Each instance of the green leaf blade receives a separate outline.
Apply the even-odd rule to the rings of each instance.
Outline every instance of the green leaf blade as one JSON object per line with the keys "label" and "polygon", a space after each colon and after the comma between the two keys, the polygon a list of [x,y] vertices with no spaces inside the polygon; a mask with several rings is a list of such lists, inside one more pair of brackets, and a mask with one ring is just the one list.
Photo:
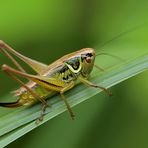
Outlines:
{"label": "green leaf blade", "polygon": [[[111,53],[120,57],[126,61],[125,62],[119,61],[111,57],[101,56],[96,57],[96,64],[99,65],[105,69],[105,72],[101,73],[95,69],[93,71],[90,80],[95,83],[108,88],[117,84],[123,81],[144,71],[148,69],[148,51],[147,49],[148,45],[147,41],[143,39],[139,41],[139,34],[138,30],[127,34],[117,39],[104,47],[104,51],[107,53]],[[0,118],[0,146],[3,147],[25,134],[37,127],[35,123],[35,119],[40,115],[41,104],[39,103],[29,108],[20,108],[12,110],[8,109],[1,109]],[[82,84],[78,84],[75,88],[71,90],[66,93],[66,97],[70,105],[74,106],[92,97],[102,91],[87,87]],[[51,104],[51,107],[48,107],[46,111],[47,114],[45,116],[43,122],[40,123],[40,125],[46,122],[61,113],[65,111],[66,109],[65,105],[58,95],[56,95],[48,99],[48,103]],[[8,95],[3,98],[10,98],[10,95]],[[137,35],[134,35],[136,31]],[[99,52],[99,50],[96,51]]]}

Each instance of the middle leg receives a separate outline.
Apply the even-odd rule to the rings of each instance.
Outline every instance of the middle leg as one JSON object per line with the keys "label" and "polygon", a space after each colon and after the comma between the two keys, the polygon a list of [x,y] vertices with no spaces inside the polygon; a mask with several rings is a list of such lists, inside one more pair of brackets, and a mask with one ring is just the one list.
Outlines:
{"label": "middle leg", "polygon": [[75,116],[68,102],[67,101],[67,100],[64,95],[64,91],[65,92],[69,90],[73,87],[74,87],[75,83],[73,81],[71,82],[65,87],[60,91],[61,98],[62,98],[66,106],[68,111],[69,111],[71,117],[73,120]]}

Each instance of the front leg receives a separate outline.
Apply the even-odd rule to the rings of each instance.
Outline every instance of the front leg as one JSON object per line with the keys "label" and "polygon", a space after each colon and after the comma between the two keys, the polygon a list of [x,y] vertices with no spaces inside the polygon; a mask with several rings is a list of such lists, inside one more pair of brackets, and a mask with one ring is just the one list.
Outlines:
{"label": "front leg", "polygon": [[105,88],[101,86],[94,84],[86,79],[82,78],[84,77],[79,76],[78,78],[80,81],[81,82],[88,86],[96,88],[100,88],[102,90],[110,96],[112,96],[112,94]]}

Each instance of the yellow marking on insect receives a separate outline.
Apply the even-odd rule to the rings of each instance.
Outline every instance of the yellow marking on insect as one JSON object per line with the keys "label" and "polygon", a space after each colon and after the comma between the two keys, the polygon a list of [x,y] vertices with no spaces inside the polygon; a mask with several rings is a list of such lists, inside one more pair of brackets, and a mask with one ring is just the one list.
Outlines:
{"label": "yellow marking on insect", "polygon": [[79,60],[79,64],[80,64],[79,68],[75,70],[72,66],[66,63],[65,63],[67,66],[73,73],[77,73],[81,71],[82,67],[82,63],[80,59]]}

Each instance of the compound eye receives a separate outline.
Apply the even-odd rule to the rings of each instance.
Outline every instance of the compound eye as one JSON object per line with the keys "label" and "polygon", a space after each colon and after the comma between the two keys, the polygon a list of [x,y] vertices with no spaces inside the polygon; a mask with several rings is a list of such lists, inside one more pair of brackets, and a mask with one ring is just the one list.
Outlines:
{"label": "compound eye", "polygon": [[91,63],[92,61],[92,55],[93,57],[92,53],[88,53],[85,55],[85,59],[87,63]]}
{"label": "compound eye", "polygon": [[93,56],[92,53],[88,53],[87,52],[86,57],[92,57]]}
{"label": "compound eye", "polygon": [[86,56],[86,61],[87,63],[91,63],[92,59],[93,58],[87,57]]}

